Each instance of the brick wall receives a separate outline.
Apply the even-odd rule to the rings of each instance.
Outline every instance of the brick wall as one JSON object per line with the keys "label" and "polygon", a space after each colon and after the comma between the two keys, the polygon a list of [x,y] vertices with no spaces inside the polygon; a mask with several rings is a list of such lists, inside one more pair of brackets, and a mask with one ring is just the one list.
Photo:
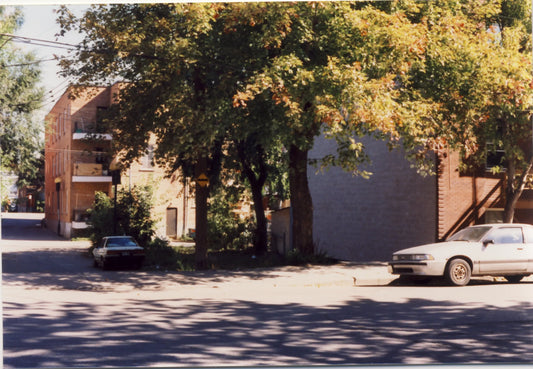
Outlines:
{"label": "brick wall", "polygon": [[[323,173],[315,174],[316,168],[309,167],[309,180],[314,206],[314,239],[319,250],[325,252],[330,256],[344,260],[361,261],[388,260],[392,252],[399,249],[435,241],[437,230],[436,176],[422,177],[408,163],[399,151],[389,152],[385,144],[369,139],[364,139],[365,144],[374,163],[366,169],[374,173],[369,180],[354,176],[335,167]],[[334,141],[318,138],[309,158],[316,158],[335,151]]]}
{"label": "brick wall", "polygon": [[[87,132],[94,128],[98,107],[109,107],[110,97],[110,89],[105,87],[88,88],[74,98],[72,94],[73,90],[70,86],[57,102],[46,117],[45,148],[45,215],[47,222],[52,229],[57,230],[58,216],[56,182],[60,182],[59,203],[60,224],[59,233],[69,239],[73,234],[72,223],[79,214],[78,210],[83,210],[90,206],[94,200],[94,192],[101,191],[110,194],[111,190],[111,183],[72,183],[72,175],[89,175],[102,176],[102,164],[96,163],[95,154],[96,149],[106,150],[110,145],[110,141],[105,141],[98,143],[89,143],[82,140],[73,140],[73,133],[81,131]],[[96,171],[87,172],[89,163]],[[75,163],[85,163],[78,167]]]}
{"label": "brick wall", "polygon": [[456,153],[447,153],[439,156],[438,197],[439,202],[438,207],[439,216],[438,239],[445,239],[458,230],[466,226],[484,222],[484,216],[487,208],[501,207],[501,180],[498,178],[493,178],[482,176],[478,173],[477,175],[462,175],[457,168],[459,164],[459,155]]}
{"label": "brick wall", "polygon": [[152,210],[152,217],[156,222],[156,235],[163,237],[167,237],[167,216],[166,211],[170,208],[176,209],[176,213],[177,217],[175,226],[177,231],[176,237],[184,236],[188,234],[189,230],[195,228],[195,202],[188,185],[185,187],[181,177],[176,175],[169,178],[165,178],[165,172],[160,168],[156,168],[152,171],[144,170],[140,170],[139,163],[135,163],[131,166],[131,170],[127,169],[122,172],[121,187],[125,189],[131,186],[143,186],[148,185],[153,189],[154,199],[154,207]]}

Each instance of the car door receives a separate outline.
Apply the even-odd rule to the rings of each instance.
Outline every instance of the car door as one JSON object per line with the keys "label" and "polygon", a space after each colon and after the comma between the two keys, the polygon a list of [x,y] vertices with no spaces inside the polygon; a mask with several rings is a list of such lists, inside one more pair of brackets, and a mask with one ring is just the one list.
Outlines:
{"label": "car door", "polygon": [[523,228],[525,249],[528,256],[528,264],[527,268],[528,272],[533,272],[533,227],[528,226],[524,226]]}
{"label": "car door", "polygon": [[479,260],[480,272],[485,273],[511,273],[524,272],[527,270],[529,257],[521,227],[513,226],[501,227],[495,228],[488,233],[484,238]]}
{"label": "car door", "polygon": [[95,255],[97,259],[101,259],[103,255],[104,250],[104,246],[106,241],[105,239],[102,239],[94,250],[94,255]]}

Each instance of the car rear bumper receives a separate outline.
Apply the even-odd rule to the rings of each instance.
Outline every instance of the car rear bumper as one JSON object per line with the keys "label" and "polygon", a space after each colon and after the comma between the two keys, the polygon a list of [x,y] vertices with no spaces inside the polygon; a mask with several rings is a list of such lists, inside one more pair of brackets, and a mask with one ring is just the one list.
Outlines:
{"label": "car rear bumper", "polygon": [[105,263],[109,264],[124,265],[133,265],[141,263],[144,259],[144,255],[109,255],[104,258]]}
{"label": "car rear bumper", "polygon": [[422,261],[418,262],[414,261],[397,261],[393,262],[388,262],[388,270],[390,274],[405,275],[435,276],[442,276],[444,273],[444,263],[433,261]]}

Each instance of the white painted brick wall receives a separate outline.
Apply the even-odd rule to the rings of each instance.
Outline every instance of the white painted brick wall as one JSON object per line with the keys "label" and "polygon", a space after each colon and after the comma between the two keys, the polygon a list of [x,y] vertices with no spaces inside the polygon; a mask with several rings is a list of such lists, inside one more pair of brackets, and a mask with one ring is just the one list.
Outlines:
{"label": "white painted brick wall", "polygon": [[[354,176],[337,168],[332,168],[323,173],[316,173],[316,168],[309,167],[309,181],[314,207],[314,238],[319,250],[324,251],[328,255],[342,260],[361,261],[386,261],[395,250],[435,241],[437,232],[437,196],[435,176],[423,177],[416,173],[400,151],[389,152],[385,143],[366,138],[364,141],[373,163],[366,169],[373,173],[369,180]],[[316,158],[335,151],[335,142],[321,137],[316,140],[314,149],[310,153],[309,158]]]}

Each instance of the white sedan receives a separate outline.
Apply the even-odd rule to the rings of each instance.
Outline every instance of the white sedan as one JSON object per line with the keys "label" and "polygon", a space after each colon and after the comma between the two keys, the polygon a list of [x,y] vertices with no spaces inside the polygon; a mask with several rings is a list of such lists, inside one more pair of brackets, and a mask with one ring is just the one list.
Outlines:
{"label": "white sedan", "polygon": [[533,274],[533,226],[525,224],[508,224],[502,223],[471,226],[460,231],[444,242],[420,246],[401,250],[394,253],[388,265],[390,273],[404,276],[421,276],[425,277],[438,276],[444,276],[452,285],[463,286],[469,283],[471,276],[504,276],[509,282],[516,283],[526,276]]}
{"label": "white sedan", "polygon": [[126,236],[111,236],[102,238],[101,242],[93,250],[94,265],[96,266],[100,265],[104,269],[110,265],[126,265],[133,266],[137,268],[141,268],[145,254],[144,250],[132,237]]}

